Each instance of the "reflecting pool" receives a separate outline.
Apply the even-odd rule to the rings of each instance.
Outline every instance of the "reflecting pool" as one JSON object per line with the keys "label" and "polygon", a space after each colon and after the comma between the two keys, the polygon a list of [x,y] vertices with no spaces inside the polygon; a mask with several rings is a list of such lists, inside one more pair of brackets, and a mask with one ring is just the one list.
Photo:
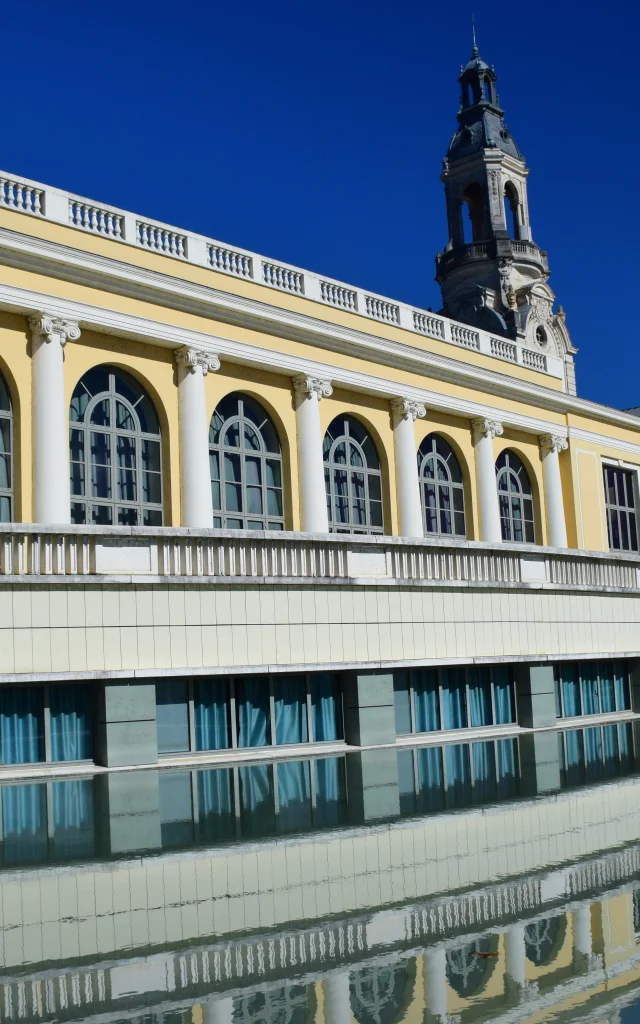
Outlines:
{"label": "reflecting pool", "polygon": [[161,1021],[197,1024],[449,1024],[478,1021],[640,1021],[640,782],[635,725],[617,723],[581,730],[551,731],[481,742],[367,751],[360,754],[176,770],[127,771],[0,785],[0,1021]]}

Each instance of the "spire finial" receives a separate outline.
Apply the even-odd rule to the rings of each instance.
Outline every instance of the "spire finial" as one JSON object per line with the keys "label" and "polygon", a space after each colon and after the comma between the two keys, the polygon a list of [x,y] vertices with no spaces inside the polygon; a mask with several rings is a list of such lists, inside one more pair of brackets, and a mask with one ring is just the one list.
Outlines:
{"label": "spire finial", "polygon": [[479,53],[476,40],[475,23],[475,18],[473,13],[472,16],[472,32],[473,42],[472,53],[472,57],[478,57]]}

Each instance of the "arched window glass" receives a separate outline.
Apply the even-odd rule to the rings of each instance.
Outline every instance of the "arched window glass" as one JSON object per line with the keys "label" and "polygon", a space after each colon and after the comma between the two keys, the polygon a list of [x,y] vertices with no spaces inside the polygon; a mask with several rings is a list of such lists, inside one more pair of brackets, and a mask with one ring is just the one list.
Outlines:
{"label": "arched window glass", "polygon": [[507,541],[535,543],[532,490],[527,472],[522,462],[514,452],[506,450],[501,453],[496,463],[497,484],[500,512],[502,535],[503,540]]}
{"label": "arched window glass", "polygon": [[504,195],[504,200],[505,220],[509,237],[514,240],[520,239],[519,213],[519,199],[517,191],[515,187],[510,181],[506,183]]}
{"label": "arched window glass", "polygon": [[555,917],[541,918],[536,921],[525,926],[525,946],[527,958],[537,966],[548,965],[554,961],[564,941],[566,930],[566,915],[559,915]]}
{"label": "arched window glass", "polygon": [[395,1024],[406,1019],[407,1010],[412,1000],[415,986],[415,961],[401,960],[394,964],[369,966],[353,971],[350,980],[350,999],[352,1012],[356,1021],[369,1024]]}
{"label": "arched window glass", "polygon": [[0,375],[0,522],[11,522],[13,518],[13,419],[12,407],[8,389],[5,380]]}
{"label": "arched window glass", "polygon": [[70,420],[71,522],[77,524],[90,524],[136,526],[161,526],[163,521],[160,428],[155,410],[149,397],[137,381],[126,372],[112,366],[98,366],[87,372],[77,384],[71,399]]}
{"label": "arched window glass", "polygon": [[363,425],[351,416],[339,416],[332,421],[325,435],[323,449],[329,527],[332,532],[378,534],[383,533],[383,517],[380,463],[374,442]]}
{"label": "arched window glass", "polygon": [[464,488],[459,464],[453,451],[446,441],[437,434],[430,434],[423,440],[418,452],[418,467],[420,480],[424,530],[427,534],[465,536]]}
{"label": "arched window glass", "polygon": [[497,957],[498,939],[496,935],[480,937],[467,944],[454,949],[448,949],[446,953],[446,974],[447,980],[456,993],[461,996],[468,997],[478,994],[484,987],[493,971]]}
{"label": "arched window glass", "polygon": [[536,341],[542,346],[546,345],[547,341],[547,336],[545,330],[541,325],[536,328]]}
{"label": "arched window glass", "polygon": [[209,444],[213,513],[213,526],[217,528],[260,530],[284,530],[284,523],[281,446],[276,429],[270,417],[258,402],[240,393],[232,393],[221,400],[212,416],[209,432]]}

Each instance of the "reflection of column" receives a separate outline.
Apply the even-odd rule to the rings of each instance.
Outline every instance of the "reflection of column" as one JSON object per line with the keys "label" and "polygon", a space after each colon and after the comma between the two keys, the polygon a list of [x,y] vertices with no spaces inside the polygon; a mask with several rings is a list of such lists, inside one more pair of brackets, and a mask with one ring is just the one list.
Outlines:
{"label": "reflection of column", "polygon": [[349,973],[342,973],[332,974],[326,977],[323,982],[325,1010],[324,1017],[326,1024],[351,1024],[352,1019],[350,999],[350,984]]}
{"label": "reflection of column", "polygon": [[292,382],[296,409],[296,421],[300,499],[301,525],[302,532],[321,533],[329,533],[322,445],[323,440],[320,423],[319,404],[322,397],[329,397],[332,393],[331,382],[304,375],[293,378]]}
{"label": "reflection of column", "polygon": [[475,450],[476,473],[479,515],[479,540],[493,543],[502,541],[499,507],[497,492],[495,464],[493,448],[493,438],[503,434],[502,424],[488,419],[472,419],[473,442]]}
{"label": "reflection of column", "polygon": [[210,999],[201,1004],[203,1024],[232,1024],[233,1016],[233,999],[229,997],[226,998]]}
{"label": "reflection of column", "polygon": [[574,968],[581,973],[602,968],[603,960],[602,956],[593,953],[593,944],[591,914],[591,906],[587,905],[579,908],[573,912],[573,952]]}
{"label": "reflection of column", "polygon": [[213,524],[213,519],[208,440],[208,428],[204,379],[208,372],[219,369],[220,363],[218,357],[207,352],[190,347],[182,347],[175,352],[178,377],[178,397],[182,526],[200,529],[210,529]]}
{"label": "reflection of column", "polygon": [[424,974],[425,1001],[428,1021],[444,1022],[447,1018],[446,953],[444,947],[425,951],[423,956]]}
{"label": "reflection of column", "polygon": [[399,535],[406,537],[420,537],[424,536],[414,425],[415,419],[426,415],[425,406],[417,401],[405,398],[396,398],[390,401],[392,417],[396,474],[396,483],[399,519]]}
{"label": "reflection of column", "polygon": [[76,323],[42,313],[29,318],[32,340],[33,506],[34,522],[67,525],[70,521],[69,447],[68,416],[64,384],[63,348],[68,339],[77,340],[80,336],[80,329]]}
{"label": "reflection of column", "polygon": [[560,436],[546,434],[539,437],[540,451],[542,462],[545,507],[548,533],[548,543],[555,547],[567,547],[567,534],[559,462],[559,452],[568,448],[568,443],[566,439]]}
{"label": "reflection of column", "polygon": [[507,979],[517,986],[523,989],[526,981],[525,972],[526,953],[525,940],[525,930],[523,925],[516,925],[507,929],[504,934],[506,970]]}

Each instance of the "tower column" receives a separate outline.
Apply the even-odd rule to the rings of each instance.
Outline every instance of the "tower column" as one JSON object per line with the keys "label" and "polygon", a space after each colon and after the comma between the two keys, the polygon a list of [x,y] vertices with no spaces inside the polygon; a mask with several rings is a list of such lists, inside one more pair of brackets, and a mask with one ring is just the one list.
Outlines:
{"label": "tower column", "polygon": [[419,402],[408,398],[395,398],[390,401],[392,416],[399,523],[399,534],[404,537],[420,537],[424,536],[414,425],[416,418],[423,418],[426,414],[425,406]]}
{"label": "tower column", "polygon": [[208,428],[204,379],[208,373],[219,369],[220,361],[217,356],[202,350],[186,346],[177,350],[175,355],[178,377],[178,397],[182,526],[199,529],[211,529],[213,524],[213,517],[208,440]]}
{"label": "tower column", "polygon": [[479,517],[479,539],[491,543],[501,542],[502,538],[497,490],[493,442],[494,437],[504,434],[502,423],[486,419],[472,419],[473,442],[475,453],[476,474]]}
{"label": "tower column", "polygon": [[45,313],[40,313],[28,318],[32,336],[33,508],[33,518],[36,523],[70,524],[69,431],[64,382],[63,348],[67,341],[80,339],[80,328],[76,322],[59,318]]}
{"label": "tower column", "polygon": [[559,463],[559,452],[568,448],[568,442],[564,437],[550,434],[546,434],[539,437],[539,442],[542,464],[544,495],[549,545],[556,547],[567,548],[567,538],[565,514]]}
{"label": "tower column", "polygon": [[305,375],[300,375],[292,379],[296,416],[301,525],[302,532],[319,533],[329,533],[322,445],[323,439],[321,429],[319,410],[319,403],[322,397],[329,397],[332,393],[332,387],[329,381],[323,380]]}

